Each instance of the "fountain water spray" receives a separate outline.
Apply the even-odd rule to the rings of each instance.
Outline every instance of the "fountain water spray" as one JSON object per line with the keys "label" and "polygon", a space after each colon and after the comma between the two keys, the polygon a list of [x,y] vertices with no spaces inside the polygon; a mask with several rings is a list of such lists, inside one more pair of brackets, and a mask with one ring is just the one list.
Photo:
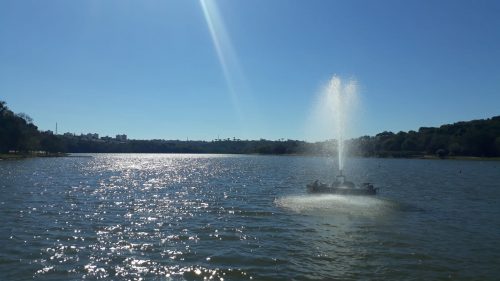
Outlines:
{"label": "fountain water spray", "polygon": [[326,103],[323,105],[327,107],[327,112],[329,111],[331,117],[328,119],[334,119],[329,123],[334,125],[334,129],[337,140],[338,164],[339,174],[342,175],[346,153],[346,147],[344,141],[348,133],[348,129],[352,127],[351,121],[354,108],[356,106],[357,100],[356,82],[354,80],[350,80],[344,85],[338,76],[333,76],[330,81],[325,91],[326,99]]}
{"label": "fountain water spray", "polygon": [[338,76],[333,76],[322,94],[318,110],[324,121],[327,129],[333,127],[333,131],[337,139],[338,168],[339,172],[335,181],[330,185],[322,183],[317,180],[307,186],[309,191],[315,193],[329,193],[351,195],[375,195],[377,189],[367,182],[361,186],[357,186],[352,182],[346,181],[343,173],[346,153],[346,148],[344,140],[349,134],[352,127],[351,121],[354,114],[353,110],[356,106],[357,100],[356,82],[353,80],[349,80],[344,84]]}

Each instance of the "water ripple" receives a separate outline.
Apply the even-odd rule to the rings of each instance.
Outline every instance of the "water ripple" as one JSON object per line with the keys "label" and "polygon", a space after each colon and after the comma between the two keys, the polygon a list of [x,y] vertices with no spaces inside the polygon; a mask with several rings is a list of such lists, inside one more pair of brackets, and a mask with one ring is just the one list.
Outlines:
{"label": "water ripple", "polygon": [[[100,155],[90,158],[32,159],[24,161],[2,161],[0,172],[0,266],[0,280],[24,280],[33,278],[44,280],[94,279],[161,280],[217,280],[406,279],[407,275],[419,279],[495,279],[498,274],[496,266],[500,261],[498,205],[498,168],[493,164],[450,162],[425,162],[364,159],[355,164],[371,178],[359,179],[360,175],[350,171],[356,181],[366,180],[375,182],[383,189],[380,197],[370,197],[326,195],[314,196],[305,194],[304,185],[312,178],[321,177],[324,165],[332,164],[323,158],[303,157],[211,156],[207,155]],[[478,188],[477,177],[469,176],[479,171],[484,174],[480,186],[488,196],[467,192],[471,182]],[[458,168],[463,171],[460,177],[446,176]],[[402,171],[402,165],[408,165],[408,169]],[[420,174],[428,175],[424,181]]]}

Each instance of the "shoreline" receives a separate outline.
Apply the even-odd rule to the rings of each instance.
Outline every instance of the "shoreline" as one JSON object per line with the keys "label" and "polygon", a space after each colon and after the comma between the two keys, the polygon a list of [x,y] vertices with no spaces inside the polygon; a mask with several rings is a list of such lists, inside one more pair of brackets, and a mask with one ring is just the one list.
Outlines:
{"label": "shoreline", "polygon": [[425,155],[419,158],[414,158],[417,159],[437,160],[457,160],[476,161],[500,161],[500,157],[490,157],[470,156],[449,156],[441,158],[437,156],[431,155]]}
{"label": "shoreline", "polygon": [[[405,159],[428,160],[453,160],[476,161],[500,161],[500,157],[491,157],[469,156],[452,156],[440,157],[433,155],[416,155],[414,156],[403,157],[387,156],[352,156],[359,158],[391,159]],[[5,154],[0,153],[0,160],[14,160],[31,158],[44,157],[81,157],[73,154],[81,154],[79,153],[29,153],[25,154],[9,153]],[[241,155],[264,156],[300,156],[323,157],[331,157],[331,155],[305,154],[300,154],[296,153],[290,154],[262,154],[254,153],[246,154],[234,153],[234,155]],[[128,152],[124,153],[115,153],[118,154],[178,154],[176,153],[145,153]],[[210,154],[217,155],[222,153],[201,153],[203,154]],[[195,155],[200,153],[181,153],[184,154],[191,154]],[[90,153],[93,154],[107,154],[105,153]],[[87,153],[81,153],[84,154],[89,154]]]}
{"label": "shoreline", "polygon": [[29,158],[48,157],[66,157],[70,155],[67,153],[46,153],[48,154],[42,153],[27,153],[23,154],[15,153],[0,153],[0,160],[10,160],[25,159]]}

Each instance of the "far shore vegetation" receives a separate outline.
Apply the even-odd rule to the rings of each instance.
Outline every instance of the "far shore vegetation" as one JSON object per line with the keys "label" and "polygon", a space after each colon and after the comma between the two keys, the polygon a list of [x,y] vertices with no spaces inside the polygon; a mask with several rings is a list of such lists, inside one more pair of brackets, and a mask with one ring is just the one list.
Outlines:
{"label": "far shore vegetation", "polygon": [[[315,143],[296,140],[264,140],[217,139],[210,141],[154,140],[127,140],[125,135],[119,135],[115,138],[107,137],[99,138],[97,134],[75,135],[67,133],[62,135],[55,134],[50,131],[39,131],[32,118],[24,113],[14,113],[9,109],[4,101],[0,101],[0,159],[25,158],[23,157],[64,156],[68,153],[206,153],[229,154],[261,154],[284,155],[336,155],[336,140],[329,140]],[[361,157],[421,158],[430,159],[438,159],[442,158],[457,159],[481,159],[500,160],[500,115],[488,119],[459,122],[438,127],[423,127],[415,131],[393,133],[385,131],[374,136],[364,136],[346,141],[349,148],[349,155]]]}

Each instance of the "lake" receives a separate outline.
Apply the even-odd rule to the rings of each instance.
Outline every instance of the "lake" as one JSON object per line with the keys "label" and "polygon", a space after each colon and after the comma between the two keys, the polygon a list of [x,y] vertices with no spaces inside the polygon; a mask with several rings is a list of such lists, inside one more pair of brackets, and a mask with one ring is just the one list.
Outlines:
{"label": "lake", "polygon": [[500,276],[500,162],[490,161],[384,159],[348,159],[345,173],[354,183],[371,182],[381,190],[377,196],[307,195],[305,185],[315,179],[334,180],[336,166],[333,160],[323,157],[160,154],[102,154],[60,158],[38,158],[0,162],[0,280],[78,280],[82,279],[177,280],[321,280],[329,279],[344,280],[498,280]]}

